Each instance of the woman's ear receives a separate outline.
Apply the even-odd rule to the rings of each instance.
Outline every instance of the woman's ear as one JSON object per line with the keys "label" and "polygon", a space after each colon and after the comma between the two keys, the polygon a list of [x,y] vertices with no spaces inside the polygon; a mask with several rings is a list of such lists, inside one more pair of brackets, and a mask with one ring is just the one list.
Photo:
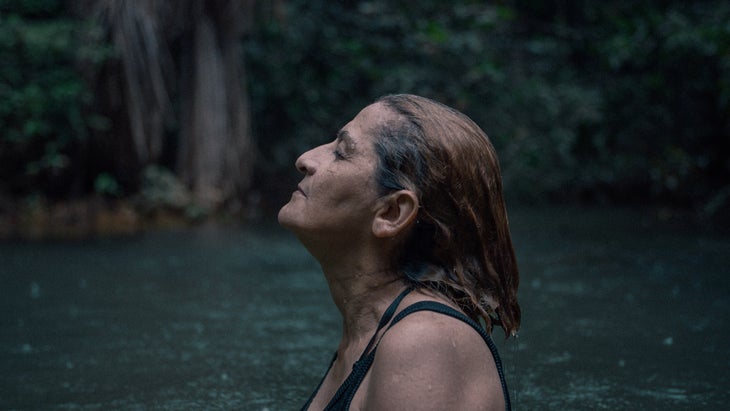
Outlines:
{"label": "woman's ear", "polygon": [[379,238],[394,237],[411,225],[416,218],[418,213],[419,205],[418,197],[412,191],[406,190],[399,190],[382,198],[376,212],[372,227],[373,234]]}

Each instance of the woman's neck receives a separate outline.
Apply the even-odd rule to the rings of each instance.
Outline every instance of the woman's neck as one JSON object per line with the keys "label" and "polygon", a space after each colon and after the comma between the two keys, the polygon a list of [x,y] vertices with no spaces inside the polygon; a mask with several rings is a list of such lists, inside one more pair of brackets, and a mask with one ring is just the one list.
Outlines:
{"label": "woman's neck", "polygon": [[388,306],[406,286],[402,280],[391,270],[355,270],[347,273],[340,272],[341,275],[335,275],[332,271],[324,270],[328,281],[332,297],[343,318],[343,325],[342,346],[352,346],[370,338],[375,331],[379,320]]}

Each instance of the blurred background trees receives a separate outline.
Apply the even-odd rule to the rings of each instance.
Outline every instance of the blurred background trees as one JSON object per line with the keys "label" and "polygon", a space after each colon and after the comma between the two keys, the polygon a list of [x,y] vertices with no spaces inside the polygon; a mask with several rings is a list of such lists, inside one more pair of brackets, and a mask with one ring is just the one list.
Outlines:
{"label": "blurred background trees", "polygon": [[[99,195],[194,205],[207,209],[276,205],[287,197],[297,176],[292,164],[299,152],[328,139],[361,108],[382,94],[405,92],[425,95],[461,109],[478,122],[492,138],[501,157],[507,193],[513,202],[650,203],[686,208],[713,216],[730,207],[730,5],[722,1],[600,2],[578,1],[443,1],[207,0],[97,1],[0,0],[0,199],[36,198],[65,199]],[[177,201],[154,193],[172,188]]]}
{"label": "blurred background trees", "polygon": [[[126,158],[116,157],[115,175],[124,175],[124,185],[133,189],[139,182],[140,171],[154,164],[163,164],[176,171],[177,176],[189,187],[194,201],[202,206],[214,208],[245,193],[250,184],[253,161],[248,99],[241,39],[251,25],[253,10],[251,1],[203,0],[172,1],[168,0],[132,1],[110,0],[93,0],[73,3],[77,14],[92,20],[104,34],[103,39],[111,44],[116,54],[104,63],[105,75],[98,76],[97,95],[104,93],[103,102],[115,104],[106,111],[115,113],[112,139],[128,145]],[[118,150],[109,153],[114,159]],[[99,136],[104,141],[111,136]]]}

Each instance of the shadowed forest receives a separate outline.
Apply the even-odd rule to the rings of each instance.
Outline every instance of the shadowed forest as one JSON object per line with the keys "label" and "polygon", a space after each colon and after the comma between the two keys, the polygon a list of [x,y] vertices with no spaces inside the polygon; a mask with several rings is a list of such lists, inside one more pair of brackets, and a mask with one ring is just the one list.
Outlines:
{"label": "shadowed forest", "polygon": [[507,198],[511,204],[568,204],[651,205],[713,221],[728,213],[730,202],[730,7],[725,1],[594,2],[534,1],[366,1],[278,0],[261,1],[187,0],[118,1],[4,0],[0,2],[0,232],[4,236],[82,236],[89,233],[135,230],[149,223],[184,223],[221,215],[244,219],[269,214],[287,198],[298,176],[292,164],[299,153],[326,140],[363,107],[380,95],[405,92],[424,95],[463,110],[486,130],[500,154]]}

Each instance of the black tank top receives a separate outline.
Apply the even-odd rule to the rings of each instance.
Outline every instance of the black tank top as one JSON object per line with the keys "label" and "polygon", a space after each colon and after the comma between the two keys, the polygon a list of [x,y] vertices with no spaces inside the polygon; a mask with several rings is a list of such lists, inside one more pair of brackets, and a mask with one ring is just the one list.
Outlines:
{"label": "black tank top", "polygon": [[[329,411],[348,411],[353,398],[373,362],[377,348],[376,337],[381,329],[387,325],[388,327],[383,334],[394,325],[408,315],[420,311],[432,311],[453,317],[466,323],[476,330],[486,343],[494,359],[500,380],[505,402],[505,407],[507,411],[511,410],[510,398],[497,348],[491,338],[479,324],[462,313],[446,305],[432,301],[423,301],[412,304],[400,312],[390,321],[397,307],[402,300],[413,288],[408,288],[399,295],[391,304],[385,312],[379,322],[378,327],[359,359],[353,364],[353,369],[346,379],[338,389],[324,410]],[[336,352],[327,371],[315,390],[301,410],[307,410],[330,370],[337,357]]]}

